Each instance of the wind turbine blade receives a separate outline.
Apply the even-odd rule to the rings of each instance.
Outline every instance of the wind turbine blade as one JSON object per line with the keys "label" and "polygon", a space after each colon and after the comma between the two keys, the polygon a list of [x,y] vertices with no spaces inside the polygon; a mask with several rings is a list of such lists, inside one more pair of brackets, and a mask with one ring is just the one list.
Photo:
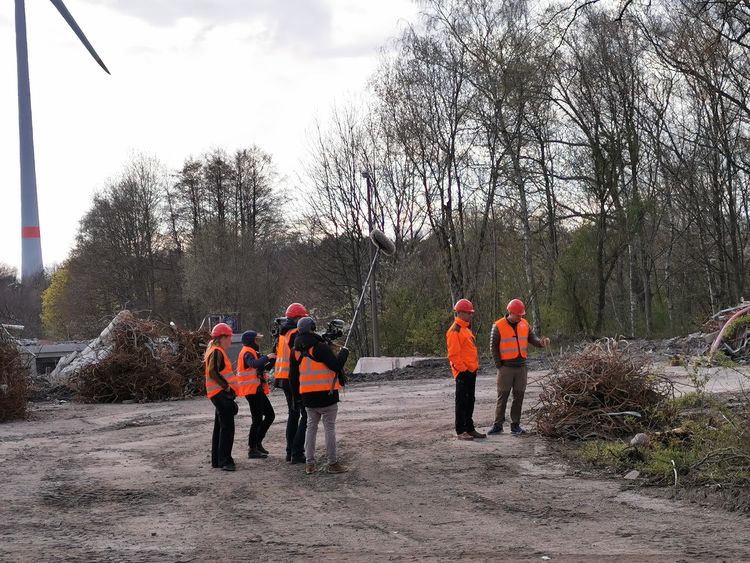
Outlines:
{"label": "wind turbine blade", "polygon": [[50,0],[73,30],[92,56],[107,74],[111,74],[86,37],[64,4],[62,0]]}

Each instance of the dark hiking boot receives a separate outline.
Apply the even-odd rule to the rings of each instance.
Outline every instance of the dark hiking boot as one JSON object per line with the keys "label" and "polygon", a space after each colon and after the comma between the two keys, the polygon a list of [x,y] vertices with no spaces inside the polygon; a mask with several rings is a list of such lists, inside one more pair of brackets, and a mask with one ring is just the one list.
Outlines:
{"label": "dark hiking boot", "polygon": [[303,456],[292,456],[291,459],[291,464],[299,464],[306,463],[306,458]]}
{"label": "dark hiking boot", "polygon": [[487,434],[490,435],[498,434],[503,432],[503,425],[501,424],[493,424],[493,426],[488,430]]}
{"label": "dark hiking boot", "polygon": [[236,465],[232,462],[230,462],[221,467],[222,470],[227,471],[236,471]]}
{"label": "dark hiking boot", "polygon": [[457,435],[458,440],[465,440],[469,441],[474,440],[474,438],[470,433],[466,432]]}
{"label": "dark hiking boot", "polygon": [[511,426],[511,434],[515,436],[520,436],[520,435],[525,433],[525,430],[521,427],[519,423],[512,423]]}
{"label": "dark hiking boot", "polygon": [[262,453],[259,449],[255,448],[257,449],[249,449],[248,454],[248,458],[253,459],[264,459],[268,457],[267,454]]}
{"label": "dark hiking boot", "polygon": [[482,439],[486,438],[487,435],[476,431],[475,429],[468,433],[474,438],[477,439]]}
{"label": "dark hiking boot", "polygon": [[257,450],[266,455],[269,455],[269,452],[261,445],[263,444],[259,444],[257,447]]}

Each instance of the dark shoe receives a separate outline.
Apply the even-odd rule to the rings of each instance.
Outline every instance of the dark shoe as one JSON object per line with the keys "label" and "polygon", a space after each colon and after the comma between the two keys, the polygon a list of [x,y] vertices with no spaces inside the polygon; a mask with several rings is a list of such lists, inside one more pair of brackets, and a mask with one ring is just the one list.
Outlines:
{"label": "dark shoe", "polygon": [[291,454],[288,454],[287,452],[286,458],[286,462],[291,462]]}
{"label": "dark shoe", "polygon": [[477,439],[482,439],[487,437],[487,435],[482,433],[477,432],[475,429],[468,433],[474,438]]}
{"label": "dark shoe", "polygon": [[348,472],[350,468],[338,462],[333,464],[329,464],[326,471],[330,474],[338,474]]}
{"label": "dark shoe", "polygon": [[470,434],[466,432],[457,435],[458,440],[465,440],[470,441],[474,439],[474,437]]}
{"label": "dark shoe", "polygon": [[262,445],[258,445],[257,448],[257,450],[266,455],[266,456],[270,454],[269,453]]}
{"label": "dark shoe", "polygon": [[515,436],[518,436],[525,433],[525,430],[517,423],[512,423],[511,426],[511,434]]}
{"label": "dark shoe", "polygon": [[503,425],[501,424],[493,424],[493,426],[488,430],[487,434],[489,435],[498,434],[503,432]]}
{"label": "dark shoe", "polygon": [[306,463],[306,458],[303,456],[292,456],[291,459],[291,464],[299,464]]}
{"label": "dark shoe", "polygon": [[309,475],[315,473],[316,471],[316,464],[314,463],[310,464],[306,463],[305,469],[305,473]]}
{"label": "dark shoe", "polygon": [[228,463],[221,467],[222,470],[227,471],[236,471],[236,465],[233,463]]}
{"label": "dark shoe", "polygon": [[216,464],[212,464],[211,467],[215,469],[220,468],[220,466]]}
{"label": "dark shoe", "polygon": [[259,449],[250,449],[248,452],[248,458],[253,459],[264,459],[268,457],[267,454],[262,453]]}

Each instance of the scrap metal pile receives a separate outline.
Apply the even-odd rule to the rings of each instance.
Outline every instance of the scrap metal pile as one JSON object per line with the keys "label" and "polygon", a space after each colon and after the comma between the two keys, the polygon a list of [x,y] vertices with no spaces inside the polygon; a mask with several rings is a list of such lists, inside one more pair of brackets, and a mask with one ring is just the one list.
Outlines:
{"label": "scrap metal pile", "polygon": [[141,319],[128,312],[122,312],[113,322],[98,340],[83,354],[91,358],[72,373],[68,384],[80,400],[97,402],[144,401],[162,400],[196,395],[204,391],[203,370],[203,357],[209,337],[208,331],[187,331],[152,320]]}
{"label": "scrap metal pile", "polygon": [[570,439],[613,438],[631,435],[657,426],[658,422],[653,415],[661,404],[672,395],[672,385],[668,380],[650,372],[650,362],[645,355],[628,353],[627,342],[605,339],[587,345],[578,352],[564,358],[541,383],[542,387],[539,403],[533,410],[538,432],[545,436]]}
{"label": "scrap metal pile", "polygon": [[28,361],[20,352],[16,341],[0,326],[0,422],[25,418],[29,393],[29,385],[30,377]]}

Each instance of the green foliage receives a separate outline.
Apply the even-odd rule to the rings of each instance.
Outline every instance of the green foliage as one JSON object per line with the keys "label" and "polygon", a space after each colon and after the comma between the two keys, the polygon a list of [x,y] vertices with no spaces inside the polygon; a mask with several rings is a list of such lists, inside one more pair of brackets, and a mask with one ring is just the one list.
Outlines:
{"label": "green foliage", "polygon": [[71,275],[68,267],[64,266],[58,269],[52,277],[50,285],[42,294],[42,307],[41,318],[44,331],[47,336],[54,339],[64,339],[68,338],[67,318],[65,313],[64,305],[65,294],[71,283]]}
{"label": "green foliage", "polygon": [[414,299],[408,290],[397,288],[388,293],[388,306],[381,316],[381,328],[382,350],[385,355],[446,355],[444,335],[452,319],[451,311],[445,307],[425,300]]}

